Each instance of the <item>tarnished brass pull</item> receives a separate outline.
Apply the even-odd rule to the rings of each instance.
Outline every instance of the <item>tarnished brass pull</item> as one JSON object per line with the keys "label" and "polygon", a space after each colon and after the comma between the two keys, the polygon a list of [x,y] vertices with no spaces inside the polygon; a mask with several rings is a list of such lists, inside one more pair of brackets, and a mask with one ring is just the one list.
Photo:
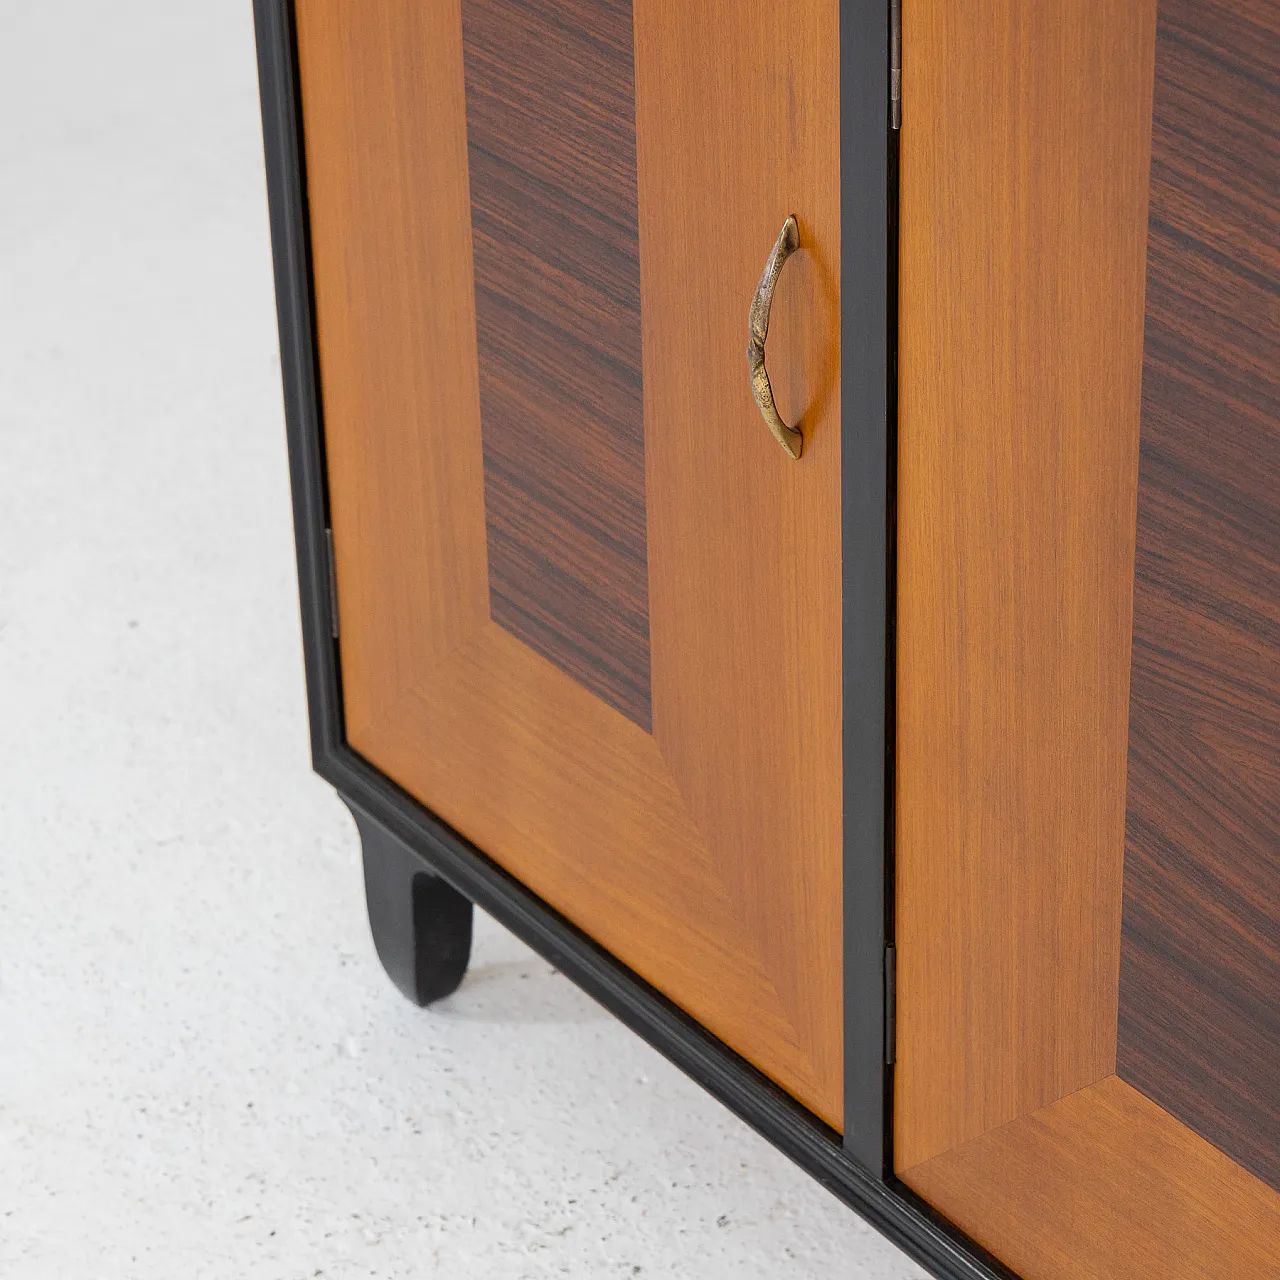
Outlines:
{"label": "tarnished brass pull", "polygon": [[788,215],[767,260],[750,306],[748,357],[752,390],[757,405],[773,436],[793,459],[800,459],[803,447],[803,437],[800,430],[787,426],[777,411],[765,363],[765,350],[773,292],[783,264],[799,246],[798,227],[795,217]]}

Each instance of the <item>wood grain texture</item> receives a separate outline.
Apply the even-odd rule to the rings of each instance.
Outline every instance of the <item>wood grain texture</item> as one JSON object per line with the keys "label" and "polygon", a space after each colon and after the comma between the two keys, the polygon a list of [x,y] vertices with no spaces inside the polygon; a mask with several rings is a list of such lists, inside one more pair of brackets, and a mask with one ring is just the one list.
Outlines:
{"label": "wood grain texture", "polygon": [[1280,1186],[1280,138],[1280,6],[1272,0],[1160,0],[1157,32],[1139,485],[1118,1047],[1118,1074],[1275,1188]]}
{"label": "wood grain texture", "polygon": [[894,1167],[906,1169],[1108,1075],[1114,1070],[1148,158],[1155,4],[1005,0],[924,0],[903,6],[904,112],[901,140],[896,871],[898,1005]]}
{"label": "wood grain texture", "polygon": [[[813,1059],[824,1091],[815,1109],[826,1118],[843,1115],[842,827],[839,314],[840,234],[838,6],[828,0],[804,0],[783,8],[758,0],[644,0],[636,5],[637,145],[639,168],[654,734],[740,921]],[[750,391],[745,349],[748,308],[765,259],[788,213],[798,218],[801,248],[785,266],[775,292],[769,334],[769,368],[780,413],[805,431],[805,456],[792,461],[769,434]]]}
{"label": "wood grain texture", "polygon": [[651,727],[650,673],[632,12],[630,0],[464,0],[461,5],[491,613],[501,625],[647,730]]}
{"label": "wood grain texture", "polygon": [[[441,250],[472,243],[461,16],[458,0],[395,0],[365,8],[335,0],[299,0],[298,25],[322,388],[342,630],[341,656],[347,735],[352,746],[836,1128],[842,1121],[840,452],[838,296],[840,229],[837,6],[810,0],[781,11],[762,2],[635,0],[634,37],[653,734],[647,732],[491,620],[471,253]],[[803,247],[782,274],[770,334],[770,368],[783,412],[805,423],[805,458],[793,463],[770,437],[751,399],[745,356],[747,309],[764,259],[788,211],[799,217]]]}
{"label": "wood grain texture", "polygon": [[1112,1076],[903,1173],[903,1180],[1027,1280],[1272,1280],[1280,1275],[1280,1196],[1131,1087]]}

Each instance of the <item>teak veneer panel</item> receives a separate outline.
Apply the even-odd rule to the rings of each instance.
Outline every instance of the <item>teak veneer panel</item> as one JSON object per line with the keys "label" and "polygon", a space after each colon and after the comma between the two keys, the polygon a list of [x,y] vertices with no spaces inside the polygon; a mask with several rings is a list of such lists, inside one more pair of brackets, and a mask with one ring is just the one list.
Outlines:
{"label": "teak veneer panel", "polygon": [[1280,1196],[1119,1078],[1112,1076],[905,1172],[909,1185],[1027,1280],[1128,1280],[1149,1276],[1167,1280],[1255,1280],[1280,1276]]}
{"label": "teak veneer panel", "polygon": [[1117,1073],[1273,1187],[1280,1187],[1280,209],[1280,4],[1273,0],[1160,0],[1157,33],[1137,537]]}
{"label": "teak veneer panel", "polygon": [[[341,625],[340,654],[347,740],[355,749],[828,1122],[841,1126],[843,1101],[839,343],[840,199],[837,5],[811,0],[792,6],[635,0],[634,38],[652,735],[490,619],[461,16],[458,0],[354,6],[338,0],[299,0],[297,17],[322,397]],[[782,411],[805,428],[805,457],[793,463],[769,436],[751,399],[745,354],[747,309],[765,257],[788,212],[799,218],[802,249],[787,266],[776,296],[769,351]]]}
{"label": "teak veneer panel", "polygon": [[897,1055],[894,1122],[895,1168],[906,1169],[1112,1073],[1115,1049],[1154,4],[1082,0],[922,0],[903,6],[904,77],[900,193],[896,822]]}

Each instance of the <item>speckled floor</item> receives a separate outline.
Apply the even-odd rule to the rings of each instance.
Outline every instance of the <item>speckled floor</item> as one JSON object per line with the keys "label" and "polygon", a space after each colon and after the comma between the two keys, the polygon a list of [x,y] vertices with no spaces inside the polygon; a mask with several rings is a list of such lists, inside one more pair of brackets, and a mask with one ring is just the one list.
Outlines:
{"label": "speckled floor", "polygon": [[480,919],[472,973],[458,994],[429,1015],[411,1008],[382,976],[366,933],[355,828],[335,795],[309,773],[249,2],[73,4],[8,0],[0,8],[0,593],[0,1276],[7,1280],[233,1280],[380,1277],[731,1277],[735,1280],[921,1276],[917,1268],[498,927]]}

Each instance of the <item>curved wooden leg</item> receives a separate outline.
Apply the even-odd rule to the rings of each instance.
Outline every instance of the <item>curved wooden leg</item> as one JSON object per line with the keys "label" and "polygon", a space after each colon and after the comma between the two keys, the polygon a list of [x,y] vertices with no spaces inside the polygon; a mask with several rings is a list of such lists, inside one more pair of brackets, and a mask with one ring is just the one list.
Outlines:
{"label": "curved wooden leg", "polygon": [[445,881],[426,870],[421,861],[384,828],[351,805],[361,838],[368,914],[375,947],[384,968],[400,991],[417,1005],[426,1006],[455,992],[462,980],[469,961],[472,932],[473,904]]}

